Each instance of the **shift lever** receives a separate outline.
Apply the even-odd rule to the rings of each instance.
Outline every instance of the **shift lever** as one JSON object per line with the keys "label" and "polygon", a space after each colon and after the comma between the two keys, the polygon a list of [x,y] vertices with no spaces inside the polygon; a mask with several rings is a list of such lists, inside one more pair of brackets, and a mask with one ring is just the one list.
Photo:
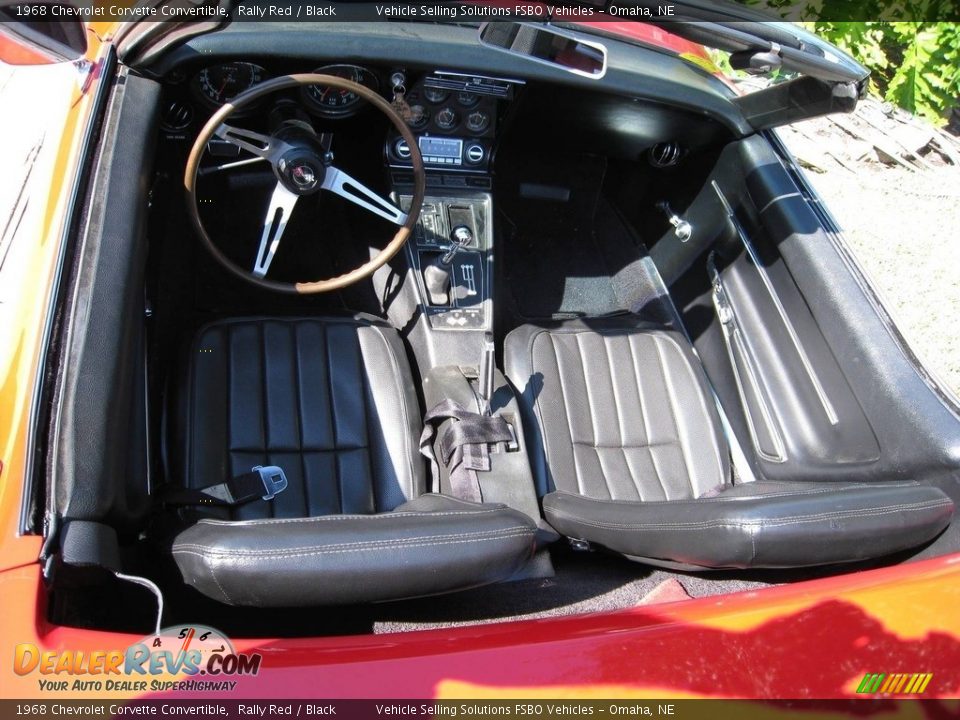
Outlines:
{"label": "shift lever", "polygon": [[483,415],[488,416],[492,414],[491,404],[494,387],[495,357],[495,347],[492,334],[488,332],[484,334],[484,342],[478,372],[478,393],[481,403]]}
{"label": "shift lever", "polygon": [[466,225],[461,225],[454,228],[451,234],[451,244],[441,260],[442,264],[447,265],[451,264],[457,252],[469,245],[473,238],[471,230]]}
{"label": "shift lever", "polygon": [[423,271],[424,281],[431,305],[442,306],[451,304],[449,296],[453,271],[453,262],[456,255],[461,249],[468,246],[473,239],[473,235],[470,229],[463,224],[454,228],[451,234],[451,243],[445,253],[430,264]]}

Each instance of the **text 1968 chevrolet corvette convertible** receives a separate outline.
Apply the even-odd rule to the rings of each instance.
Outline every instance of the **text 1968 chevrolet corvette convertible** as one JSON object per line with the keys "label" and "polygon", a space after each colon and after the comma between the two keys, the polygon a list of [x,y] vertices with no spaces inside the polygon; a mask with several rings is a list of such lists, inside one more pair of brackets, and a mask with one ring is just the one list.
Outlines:
{"label": "text 1968 chevrolet corvette convertible", "polygon": [[[55,169],[28,201],[48,205],[36,223],[6,223],[0,284],[27,277],[30,289],[6,299],[0,386],[0,582],[2,639],[45,647],[98,647],[185,622],[214,626],[245,648],[269,649],[256,683],[317,695],[414,695],[589,686],[693,694],[844,696],[867,671],[934,672],[931,694],[960,690],[960,532],[953,512],[960,495],[960,418],[957,403],[912,355],[840,238],[837,227],[775,134],[776,126],[855,107],[868,76],[852,59],[795,26],[696,19],[666,23],[262,23],[240,18],[241,3],[230,19],[65,26],[37,21],[4,24],[1,47],[7,61],[73,60],[78,75]],[[781,76],[759,91],[740,95],[716,71],[702,45],[728,52],[732,67]],[[663,582],[681,602],[636,606]],[[29,677],[18,677],[5,693],[36,694]]]}

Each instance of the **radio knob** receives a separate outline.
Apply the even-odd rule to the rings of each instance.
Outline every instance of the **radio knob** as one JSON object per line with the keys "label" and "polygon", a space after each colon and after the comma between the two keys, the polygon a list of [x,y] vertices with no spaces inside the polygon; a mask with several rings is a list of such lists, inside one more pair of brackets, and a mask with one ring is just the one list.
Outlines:
{"label": "radio knob", "polygon": [[484,147],[478,143],[472,143],[467,146],[465,153],[467,161],[471,164],[479,164],[484,160],[486,155]]}
{"label": "radio knob", "polygon": [[398,158],[405,160],[409,159],[411,156],[411,151],[407,142],[402,137],[396,141],[394,148],[395,152]]}

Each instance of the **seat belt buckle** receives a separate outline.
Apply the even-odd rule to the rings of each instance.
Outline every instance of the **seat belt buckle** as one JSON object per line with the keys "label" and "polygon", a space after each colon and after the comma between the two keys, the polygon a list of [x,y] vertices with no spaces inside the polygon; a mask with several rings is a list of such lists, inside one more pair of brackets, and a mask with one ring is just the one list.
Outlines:
{"label": "seat belt buckle", "polygon": [[264,486],[265,493],[262,497],[263,500],[271,500],[276,495],[287,488],[288,482],[283,470],[277,466],[256,466],[251,469],[259,474]]}

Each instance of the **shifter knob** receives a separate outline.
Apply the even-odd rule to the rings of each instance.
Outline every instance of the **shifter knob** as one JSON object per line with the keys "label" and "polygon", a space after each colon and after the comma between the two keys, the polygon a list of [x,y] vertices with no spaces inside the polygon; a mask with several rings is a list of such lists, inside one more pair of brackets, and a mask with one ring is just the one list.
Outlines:
{"label": "shifter knob", "polygon": [[454,228],[451,233],[452,244],[442,258],[441,262],[446,265],[451,264],[456,253],[461,249],[468,246],[473,241],[473,234],[469,227],[463,225],[459,225]]}

